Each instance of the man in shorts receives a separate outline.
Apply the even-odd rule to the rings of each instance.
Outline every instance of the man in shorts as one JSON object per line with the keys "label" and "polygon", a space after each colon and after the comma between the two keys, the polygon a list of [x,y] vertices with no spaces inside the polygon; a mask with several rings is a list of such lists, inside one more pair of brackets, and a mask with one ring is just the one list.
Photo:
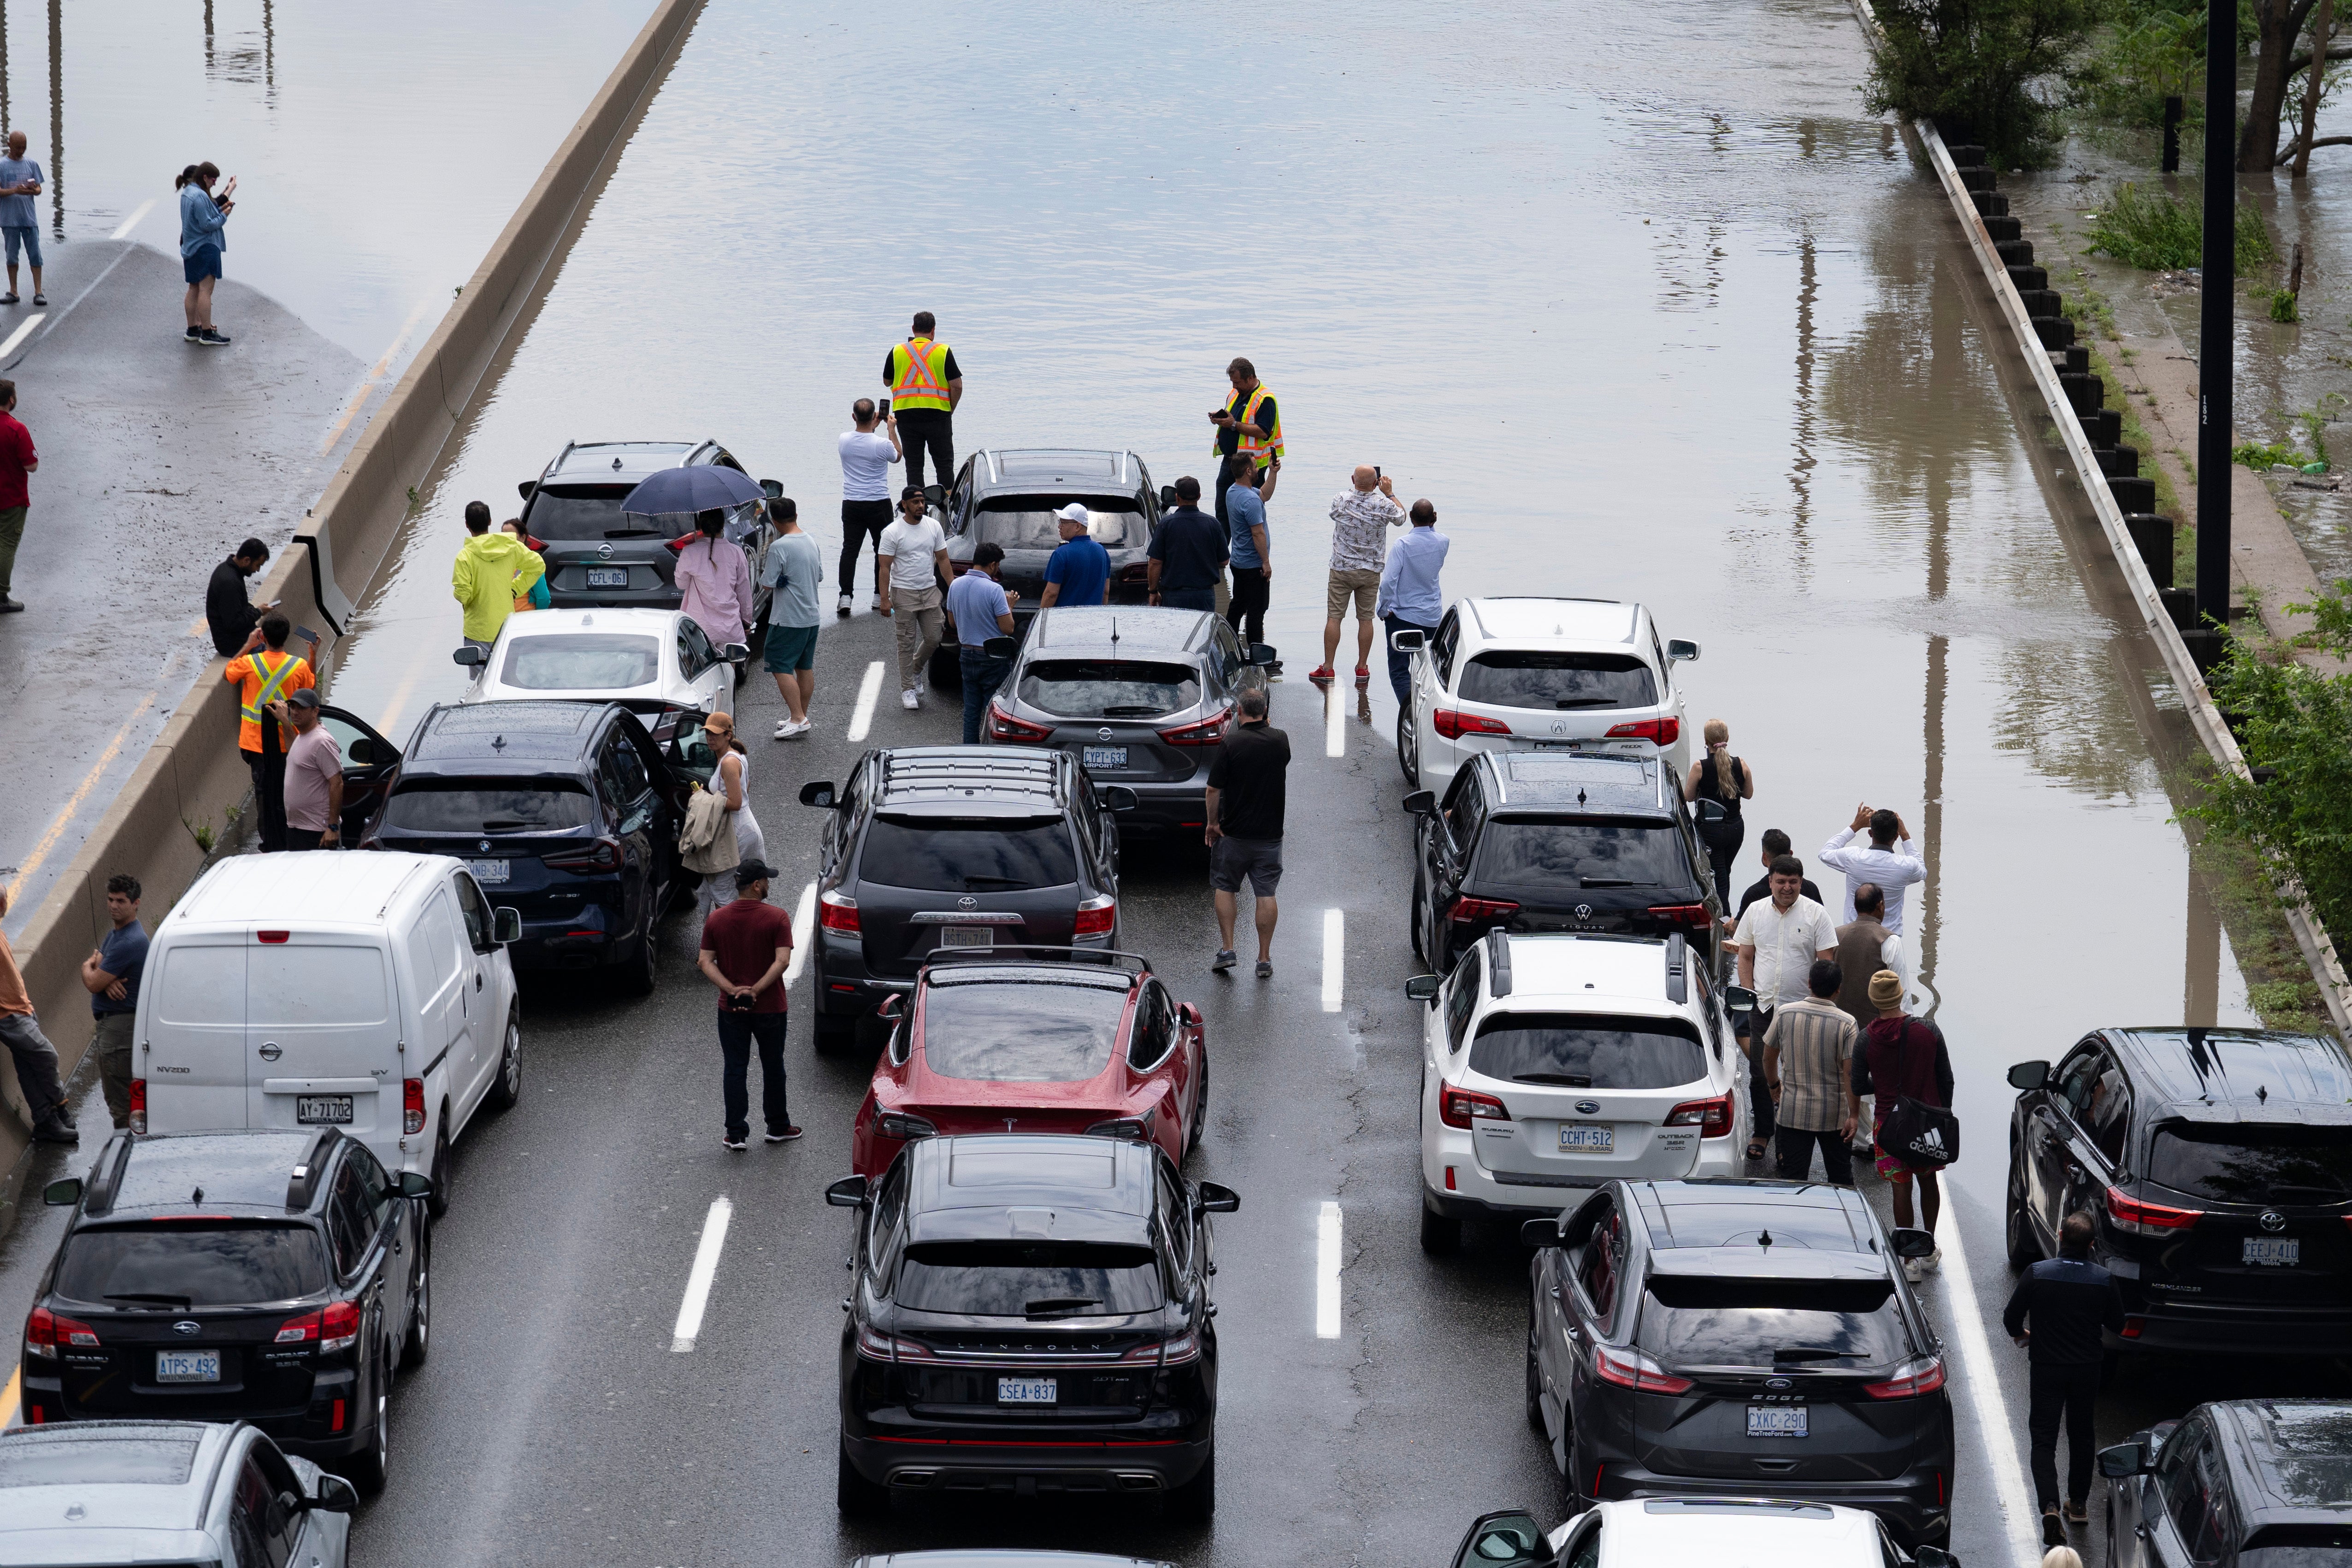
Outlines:
{"label": "man in shorts", "polygon": [[763,566],[763,578],[774,589],[762,658],[788,708],[788,715],[776,728],[772,738],[781,741],[805,739],[814,729],[808,711],[814,689],[814,661],[818,634],[822,557],[819,546],[798,524],[796,504],[791,498],[777,498],[767,502],[770,518],[781,532],[769,547]]}
{"label": "man in shorts", "polygon": [[1235,965],[1236,894],[1245,875],[1255,896],[1255,922],[1260,949],[1255,973],[1261,980],[1272,977],[1271,944],[1278,913],[1276,893],[1282,872],[1281,849],[1290,747],[1286,733],[1268,723],[1268,696],[1264,687],[1248,687],[1239,696],[1240,722],[1213,762],[1207,784],[1204,838],[1212,850],[1211,879],[1222,941],[1212,968],[1221,973]]}
{"label": "man in shorts", "polygon": [[35,199],[43,193],[47,178],[39,164],[26,157],[27,141],[22,130],[8,133],[5,158],[0,160],[0,238],[5,238],[5,258],[8,286],[0,306],[18,304],[17,284],[20,251],[30,270],[35,306],[48,304],[42,291],[43,257],[39,243],[39,218]]}
{"label": "man in shorts", "polygon": [[1327,682],[1335,679],[1334,662],[1341,636],[1342,617],[1350,600],[1354,601],[1358,635],[1357,685],[1370,683],[1369,658],[1375,629],[1377,599],[1387,553],[1387,530],[1403,525],[1407,510],[1393,498],[1393,484],[1370,465],[1355,468],[1349,490],[1339,492],[1329,507],[1333,528],[1322,664],[1309,675],[1312,681]]}

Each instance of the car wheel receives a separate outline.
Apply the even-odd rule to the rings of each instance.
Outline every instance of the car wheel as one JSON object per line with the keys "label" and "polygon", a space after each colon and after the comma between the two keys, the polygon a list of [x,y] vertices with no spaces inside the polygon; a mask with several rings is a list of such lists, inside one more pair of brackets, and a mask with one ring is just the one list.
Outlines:
{"label": "car wheel", "polygon": [[1529,1428],[1538,1436],[1549,1436],[1541,1403],[1542,1380],[1536,1347],[1537,1324],[1531,1305],[1526,1352],[1525,1386],[1525,1411]]}
{"label": "car wheel", "polygon": [[492,1111],[504,1112],[519,1101],[522,1076],[519,1017],[509,1016],[497,1074],[484,1099],[484,1106]]}
{"label": "car wheel", "polygon": [[[349,1466],[349,1478],[363,1497],[378,1496],[385,1487],[388,1471],[388,1398],[380,1374],[375,1394],[372,1433],[366,1446],[352,1458]],[[390,1364],[388,1354],[381,1364]]]}
{"label": "car wheel", "polygon": [[1205,1049],[1202,1049],[1196,1071],[1196,1087],[1192,1123],[1187,1147],[1187,1152],[1198,1149],[1202,1140],[1208,1101],[1207,1091],[1209,1068]]}
{"label": "car wheel", "polygon": [[2012,1163],[2005,1201],[2005,1239],[2008,1259],[2012,1268],[2021,1270],[2042,1259],[2042,1254],[2025,1207],[2020,1173]]}
{"label": "car wheel", "polygon": [[404,1373],[424,1364],[429,1352],[431,1246],[428,1233],[421,1230],[415,1243],[419,1252],[418,1278],[409,1321],[401,1352],[400,1367]]}
{"label": "car wheel", "polygon": [[640,935],[630,942],[630,950],[615,968],[615,979],[618,988],[626,995],[641,997],[652,994],[656,985],[659,932],[656,914],[649,907]]}
{"label": "car wheel", "polygon": [[1423,1252],[1432,1257],[1452,1256],[1459,1248],[1462,1228],[1461,1222],[1435,1212],[1425,1200],[1421,1215],[1420,1245]]}
{"label": "car wheel", "polygon": [[846,1518],[871,1518],[887,1516],[889,1506],[888,1488],[866,1479],[854,1467],[844,1443],[839,1452],[836,1491],[837,1510]]}
{"label": "car wheel", "polygon": [[848,1049],[855,1041],[858,1021],[856,1015],[842,1016],[829,1015],[820,1011],[815,1016],[813,1037],[814,1049],[820,1055],[835,1055]]}
{"label": "car wheel", "polygon": [[1194,1479],[1168,1493],[1163,1507],[1163,1517],[1169,1521],[1178,1523],[1204,1523],[1213,1519],[1215,1510],[1214,1451],[1213,1446],[1211,1454]]}
{"label": "car wheel", "polygon": [[[755,625],[751,633],[746,645],[751,656],[755,658],[763,655],[765,642],[770,631],[772,610],[772,599],[761,605]],[[748,658],[743,668],[748,671],[749,664]]]}
{"label": "car wheel", "polygon": [[1566,1447],[1567,1462],[1562,1476],[1562,1508],[1565,1515],[1571,1518],[1582,1513],[1599,1500],[1581,1492],[1579,1477],[1591,1473],[1591,1464],[1580,1453],[1571,1436]]}
{"label": "car wheel", "polygon": [[1412,957],[1427,967],[1427,947],[1423,928],[1423,904],[1425,898],[1425,884],[1423,871],[1417,867],[1414,876],[1409,910],[1410,940]]}
{"label": "car wheel", "polygon": [[1409,792],[1422,788],[1418,751],[1418,733],[1412,705],[1409,700],[1400,706],[1396,734],[1396,746],[1401,768]]}
{"label": "car wheel", "polygon": [[2105,1568],[2117,1568],[2119,1561],[2116,1542],[2116,1522],[2113,1504],[2111,1500],[2104,1510],[2105,1521]]}
{"label": "car wheel", "polygon": [[447,1133],[447,1109],[444,1106],[436,1135],[430,1173],[434,1190],[426,1201],[428,1213],[436,1220],[446,1214],[450,1203],[449,1147]]}

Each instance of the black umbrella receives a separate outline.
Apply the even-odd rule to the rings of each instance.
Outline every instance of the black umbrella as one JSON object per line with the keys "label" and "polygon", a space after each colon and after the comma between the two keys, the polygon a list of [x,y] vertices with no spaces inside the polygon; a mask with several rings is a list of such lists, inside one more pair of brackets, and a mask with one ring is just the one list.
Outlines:
{"label": "black umbrella", "polygon": [[731,507],[765,499],[760,484],[735,469],[719,465],[698,465],[660,469],[638,484],[621,503],[625,513],[642,515],[692,513]]}

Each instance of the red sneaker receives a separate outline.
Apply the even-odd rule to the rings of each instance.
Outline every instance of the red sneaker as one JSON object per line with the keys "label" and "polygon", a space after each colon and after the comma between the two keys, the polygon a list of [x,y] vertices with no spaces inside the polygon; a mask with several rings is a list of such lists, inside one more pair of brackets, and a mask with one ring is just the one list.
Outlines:
{"label": "red sneaker", "polygon": [[1335,671],[1331,666],[1326,664],[1318,667],[1308,676],[1309,681],[1327,682],[1336,679]]}
{"label": "red sneaker", "polygon": [[1370,673],[1368,666],[1360,665],[1354,668],[1355,684],[1360,687],[1369,686]]}

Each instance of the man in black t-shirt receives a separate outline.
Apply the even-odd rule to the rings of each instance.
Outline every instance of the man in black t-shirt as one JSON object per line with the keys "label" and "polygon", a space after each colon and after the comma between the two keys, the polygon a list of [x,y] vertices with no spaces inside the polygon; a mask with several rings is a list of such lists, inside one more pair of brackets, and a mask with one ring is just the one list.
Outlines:
{"label": "man in black t-shirt", "polygon": [[[1739,899],[1737,910],[1724,918],[1723,927],[1727,938],[1749,906],[1770,896],[1769,868],[1774,860],[1791,852],[1790,837],[1781,829],[1771,828],[1765,831],[1760,839],[1762,857],[1768,874],[1748,888]],[[1808,879],[1803,879],[1801,889],[1801,896],[1820,904],[1822,900],[1818,887]]]}
{"label": "man in black t-shirt", "polygon": [[235,554],[216,565],[208,583],[205,603],[206,624],[218,653],[225,658],[237,657],[268,605],[257,606],[248,601],[246,580],[262,569],[269,555],[267,548],[258,539],[247,539],[241,543]]}
{"label": "man in black t-shirt", "polygon": [[1226,529],[1198,508],[1200,488],[1196,479],[1184,475],[1172,487],[1179,504],[1163,514],[1148,549],[1148,594],[1151,605],[1208,612],[1215,611],[1215,595],[1230,555]]}
{"label": "man in black t-shirt", "polygon": [[1260,980],[1272,976],[1270,949],[1277,916],[1276,891],[1282,873],[1281,850],[1290,748],[1286,733],[1267,723],[1268,698],[1263,687],[1251,687],[1239,696],[1240,723],[1223,743],[1212,764],[1207,784],[1204,840],[1212,848],[1211,879],[1222,942],[1212,969],[1222,973],[1235,964],[1236,896],[1244,875],[1252,886],[1259,951],[1255,972]]}

